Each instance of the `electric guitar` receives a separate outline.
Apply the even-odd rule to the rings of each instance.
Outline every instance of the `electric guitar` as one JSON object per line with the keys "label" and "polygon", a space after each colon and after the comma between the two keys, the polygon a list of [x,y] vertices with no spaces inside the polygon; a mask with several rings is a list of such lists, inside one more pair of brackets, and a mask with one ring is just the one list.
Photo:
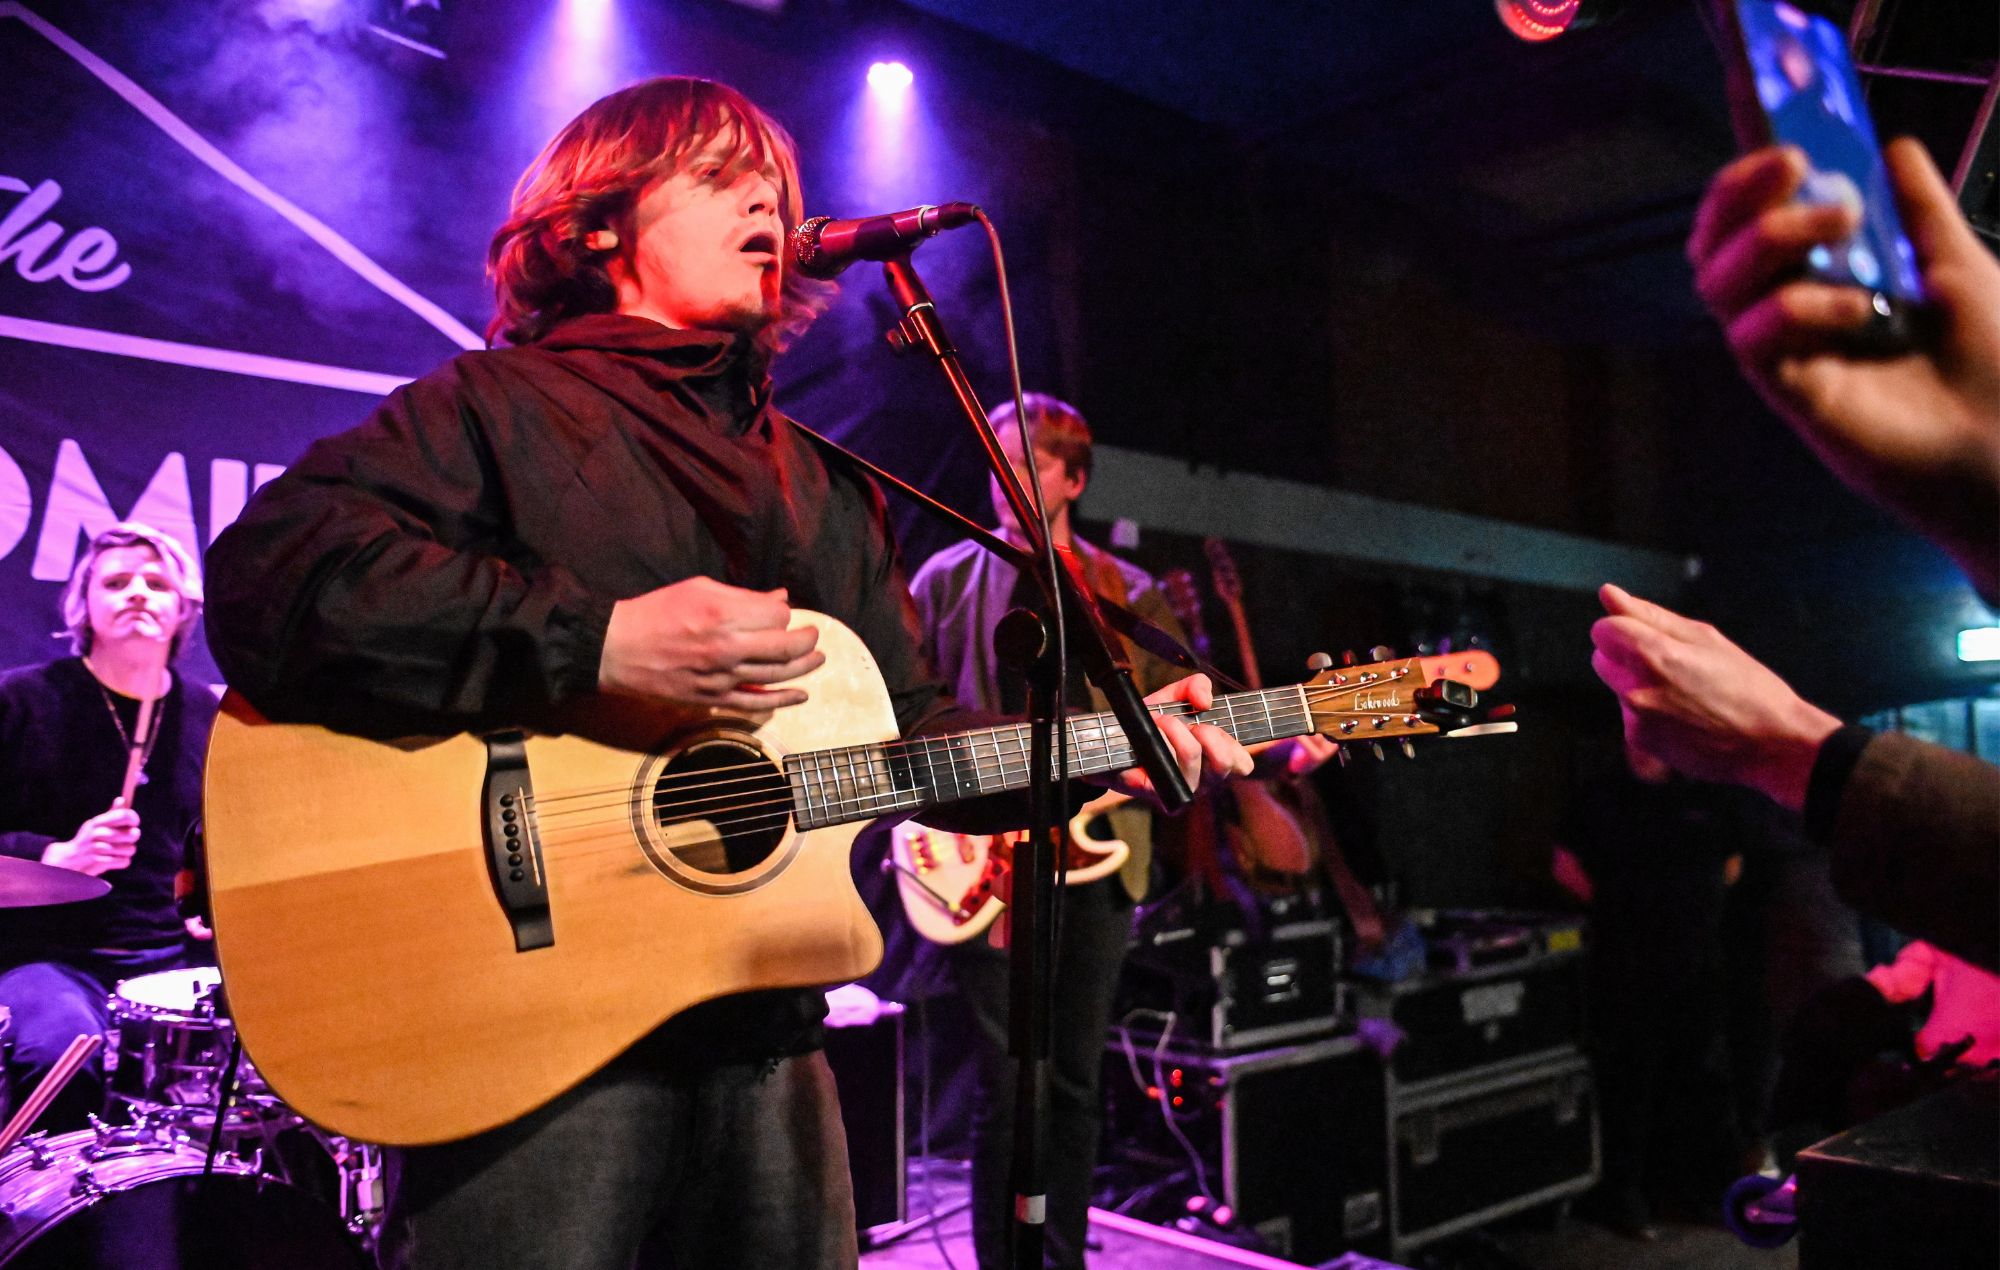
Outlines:
{"label": "electric guitar", "polygon": [[[917,932],[933,942],[947,944],[963,943],[989,930],[1011,900],[1013,849],[1025,836],[1025,830],[999,835],[958,833],[907,820],[892,828],[885,870],[894,873],[906,919]],[[1077,885],[1095,881],[1118,871],[1129,857],[1130,847],[1112,833],[1106,812],[1130,799],[1114,791],[1108,791],[1079,807],[1066,826],[1060,882]]]}
{"label": "electric guitar", "polygon": [[[838,983],[866,974],[881,958],[881,938],[850,883],[848,849],[863,822],[1028,784],[1028,730],[1025,723],[902,741],[875,661],[855,634],[832,617],[795,610],[793,623],[816,625],[826,663],[798,682],[813,699],[758,724],[621,699],[599,699],[552,735],[504,733],[379,741],[263,719],[238,695],[225,697],[207,753],[205,815],[214,925],[235,1024],[253,1062],[277,1094],[310,1120],[347,1137],[402,1146],[455,1140],[517,1119],[571,1088],[665,1021],[700,1002],[745,991]],[[1427,682],[1420,664],[1412,660],[1322,671],[1304,684],[1219,697],[1200,717],[1248,743],[1317,731],[1336,738],[1417,736],[1474,727],[1472,690]],[[1075,774],[1114,772],[1131,765],[1131,748],[1108,713],[1066,720]]]}

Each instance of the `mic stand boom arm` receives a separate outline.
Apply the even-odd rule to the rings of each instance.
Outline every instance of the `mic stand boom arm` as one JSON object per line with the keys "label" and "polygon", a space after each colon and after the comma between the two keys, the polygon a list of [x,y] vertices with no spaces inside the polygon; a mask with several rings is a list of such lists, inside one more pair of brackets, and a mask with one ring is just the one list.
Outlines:
{"label": "mic stand boom arm", "polygon": [[[1010,1185],[1014,1208],[1010,1257],[1016,1270],[1042,1270],[1045,1240],[1046,1097],[1049,1059],[1049,1010],[1053,944],[1048,915],[1053,904],[1059,851],[1056,835],[1068,814],[1057,815],[1051,756],[1054,730],[1063,718],[1064,672],[1052,656],[1047,620],[1017,622],[1011,613],[994,642],[1003,655],[1022,663],[1029,686],[1031,832],[1015,850],[1010,949],[1009,1050],[1017,1062]],[[884,263],[885,279],[902,315],[888,337],[898,352],[920,346],[937,361],[988,459],[989,467],[1025,536],[1046,603],[1060,603],[1089,681],[1105,695],[1140,767],[1150,776],[1159,801],[1170,813],[1182,810],[1193,799],[1191,790],[1139,694],[1129,667],[1115,654],[1073,554],[1065,553],[1065,565],[1050,570],[1045,529],[1002,450],[927,289],[908,256]]]}

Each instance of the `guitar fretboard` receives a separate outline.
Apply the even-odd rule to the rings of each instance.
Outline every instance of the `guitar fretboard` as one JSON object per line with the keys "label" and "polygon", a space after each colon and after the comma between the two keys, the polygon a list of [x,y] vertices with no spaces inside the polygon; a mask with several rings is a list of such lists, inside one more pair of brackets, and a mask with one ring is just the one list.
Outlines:
{"label": "guitar fretboard", "polygon": [[[792,790],[795,822],[801,831],[917,810],[934,805],[1027,787],[1031,769],[1029,724],[1023,723],[941,736],[812,751],[787,757],[784,768]],[[1154,715],[1173,712],[1188,720],[1218,726],[1246,745],[1299,735],[1313,730],[1312,714],[1302,685],[1218,697],[1210,710],[1189,716],[1172,707],[1155,707]],[[1071,777],[1083,777],[1132,766],[1133,750],[1113,715],[1105,712],[1069,716],[1067,723]]]}

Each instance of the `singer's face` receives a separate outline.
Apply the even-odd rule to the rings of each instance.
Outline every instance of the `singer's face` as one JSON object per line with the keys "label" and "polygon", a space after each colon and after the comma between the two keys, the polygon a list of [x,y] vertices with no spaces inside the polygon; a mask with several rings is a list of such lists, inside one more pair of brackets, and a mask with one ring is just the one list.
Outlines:
{"label": "singer's face", "polygon": [[163,642],[171,641],[183,617],[181,596],[157,555],[148,545],[110,548],[96,559],[86,595],[89,618],[94,642],[141,639]]}
{"label": "singer's face", "polygon": [[784,262],[778,173],[772,168],[728,177],[727,155],[714,146],[692,159],[678,174],[656,183],[641,198],[633,216],[634,244],[612,273],[620,288],[619,312],[647,317],[679,329],[757,332],[779,315]]}

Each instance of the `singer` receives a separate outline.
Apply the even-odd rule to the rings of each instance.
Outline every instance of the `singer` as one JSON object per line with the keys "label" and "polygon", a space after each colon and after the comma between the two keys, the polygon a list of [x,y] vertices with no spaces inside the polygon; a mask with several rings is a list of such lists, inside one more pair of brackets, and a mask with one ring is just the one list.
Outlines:
{"label": "singer", "polygon": [[[771,404],[770,361],[822,304],[826,290],[791,269],[782,249],[802,210],[793,144],[772,118],[731,88],[698,79],[661,77],[604,97],[563,128],[522,178],[488,257],[499,309],[489,332],[514,346],[467,354],[395,393],[361,427],[321,442],[257,496],[211,549],[210,645],[233,685],[266,715],[380,736],[555,724],[566,708],[604,692],[751,716],[806,704],[793,680],[823,663],[814,629],[787,630],[794,604],[832,614],[860,634],[881,670],[903,735],[970,723],[920,656],[916,622],[876,488],[855,473],[833,465]],[[382,1250],[386,1266],[771,1268],[848,1267],[858,1260],[842,1129],[821,1041],[824,998],[811,989],[724,996],[673,1018],[570,1092],[514,1123],[458,1142],[396,1153]],[[1162,727],[1191,780],[1248,769],[1243,748],[1217,729],[1170,720]],[[992,831],[1026,819],[1021,799],[960,806],[966,829]],[[1207,681],[1195,678],[1155,696],[1207,706]]]}
{"label": "singer", "polygon": [[[205,685],[186,683],[169,669],[202,612],[202,580],[195,564],[177,542],[149,526],[128,521],[99,533],[88,543],[61,596],[60,620],[75,655],[0,675],[0,853],[104,878],[111,893],[79,905],[8,910],[0,940],[0,1003],[13,1011],[15,1045],[8,1074],[18,1092],[32,1088],[78,1034],[107,1030],[106,998],[119,979],[186,965],[188,949],[172,890],[187,834],[200,809],[202,761],[217,702]],[[65,1088],[36,1126],[56,1134],[84,1127],[88,1115],[105,1109],[101,1051]],[[138,764],[129,805],[120,795],[126,773]]]}

